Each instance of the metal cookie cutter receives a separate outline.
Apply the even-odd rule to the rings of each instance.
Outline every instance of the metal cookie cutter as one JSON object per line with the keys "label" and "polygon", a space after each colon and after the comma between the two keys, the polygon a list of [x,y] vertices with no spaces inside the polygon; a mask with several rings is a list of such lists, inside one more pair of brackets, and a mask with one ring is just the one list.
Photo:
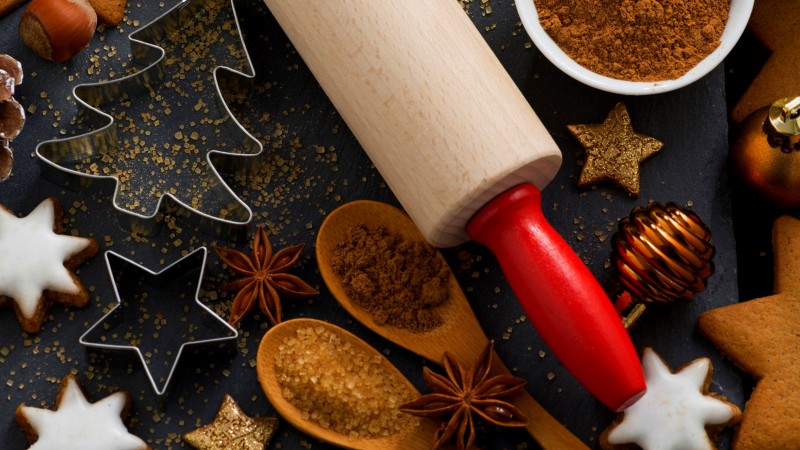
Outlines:
{"label": "metal cookie cutter", "polygon": [[[113,206],[122,227],[146,235],[156,235],[166,214],[178,217],[199,229],[213,232],[218,237],[229,240],[243,240],[253,212],[228,186],[220,173],[246,175],[264,146],[247,131],[233,115],[223,98],[223,91],[243,95],[253,89],[254,69],[243,40],[233,0],[184,0],[151,23],[129,35],[133,60],[144,67],[134,73],[106,82],[76,85],[72,93],[79,103],[76,123],[90,131],[71,137],[41,142],[36,149],[43,175],[61,185],[83,191],[87,189],[106,194],[113,185]],[[228,62],[216,64],[221,58]]]}
{"label": "metal cookie cutter", "polygon": [[114,307],[80,337],[79,342],[87,348],[116,351],[121,350],[135,352],[142,364],[155,394],[160,398],[166,394],[181,356],[188,347],[220,344],[235,340],[238,336],[238,331],[199,301],[199,292],[207,257],[207,248],[201,247],[158,272],[154,272],[112,251],[107,251],[105,257],[117,301]]}

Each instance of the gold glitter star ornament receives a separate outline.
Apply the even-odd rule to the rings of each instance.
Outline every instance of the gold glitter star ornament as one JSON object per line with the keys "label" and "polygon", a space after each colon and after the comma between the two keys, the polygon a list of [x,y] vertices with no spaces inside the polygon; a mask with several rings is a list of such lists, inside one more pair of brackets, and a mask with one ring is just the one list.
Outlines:
{"label": "gold glitter star ornament", "polygon": [[273,417],[259,418],[251,418],[244,413],[232,397],[226,394],[219,409],[215,420],[210,424],[187,433],[183,435],[183,440],[193,447],[198,450],[264,450],[275,433],[278,425],[278,419]]}
{"label": "gold glitter star ornament", "polygon": [[639,166],[642,162],[660,150],[663,145],[659,140],[635,132],[632,127],[630,117],[624,104],[620,102],[616,105],[602,124],[568,125],[568,129],[584,148],[588,155],[577,184],[582,187],[605,181],[612,181],[621,187],[632,196],[638,196],[640,183]]}

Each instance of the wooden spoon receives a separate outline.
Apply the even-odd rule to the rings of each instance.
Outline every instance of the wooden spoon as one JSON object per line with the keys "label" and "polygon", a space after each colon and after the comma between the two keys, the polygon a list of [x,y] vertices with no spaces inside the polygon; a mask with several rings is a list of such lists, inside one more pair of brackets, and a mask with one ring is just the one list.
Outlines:
{"label": "wooden spoon", "polygon": [[[333,270],[331,263],[337,246],[347,240],[349,229],[362,224],[371,229],[382,225],[411,241],[427,242],[414,223],[404,212],[388,204],[369,200],[360,200],[345,204],[329,214],[320,228],[316,243],[316,255],[320,271],[327,286],[335,298],[355,319],[384,338],[437,364],[442,364],[443,353],[448,350],[464,367],[469,367],[487,344],[488,340],[455,277],[451,272],[449,287],[449,299],[437,309],[444,323],[427,332],[413,332],[400,328],[376,323],[370,313],[354,302],[347,294],[340,278]],[[510,398],[511,402],[526,415],[529,421],[527,429],[531,436],[545,449],[589,449],[584,443],[570,432],[524,390]],[[511,374],[499,358],[494,354],[492,374]],[[437,257],[444,259],[438,252]]]}
{"label": "wooden spoon", "polygon": [[296,428],[309,435],[324,441],[341,447],[359,450],[427,450],[431,448],[436,425],[434,421],[427,419],[411,420],[408,426],[391,436],[372,438],[352,438],[331,429],[325,428],[310,420],[303,418],[302,413],[296,406],[285,399],[277,379],[274,358],[275,351],[287,338],[295,336],[298,328],[324,327],[328,330],[337,332],[340,337],[365,353],[379,357],[383,368],[391,374],[394,382],[404,384],[416,399],[420,394],[416,389],[390,362],[371,346],[356,336],[339,327],[324,321],[309,319],[293,319],[274,326],[264,335],[258,349],[256,361],[258,378],[262,388],[271,403],[282,417]]}

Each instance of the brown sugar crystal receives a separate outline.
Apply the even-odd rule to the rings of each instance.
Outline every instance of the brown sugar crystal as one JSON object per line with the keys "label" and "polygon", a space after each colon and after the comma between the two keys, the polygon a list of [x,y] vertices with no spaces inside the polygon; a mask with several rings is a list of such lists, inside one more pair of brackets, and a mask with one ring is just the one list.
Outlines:
{"label": "brown sugar crystal", "polygon": [[336,331],[319,326],[296,329],[295,335],[284,340],[274,355],[275,369],[283,397],[301,411],[303,418],[354,439],[391,436],[417,420],[399,411],[399,406],[411,400],[415,394],[381,365],[382,357],[378,355],[370,355],[342,339]]}
{"label": "brown sugar crystal", "polygon": [[350,229],[347,241],[340,244],[334,253],[332,264],[333,270],[341,277],[347,293],[356,303],[367,310],[378,324],[385,324],[416,332],[428,331],[440,325],[443,321],[434,309],[447,300],[450,273],[447,264],[435,248],[424,242],[410,241],[382,226],[371,231],[362,225]]}
{"label": "brown sugar crystal", "polygon": [[566,54],[580,65],[594,72],[613,78],[631,81],[661,81],[679,78],[717,48],[728,18],[731,0],[519,0],[534,1],[542,27]]}

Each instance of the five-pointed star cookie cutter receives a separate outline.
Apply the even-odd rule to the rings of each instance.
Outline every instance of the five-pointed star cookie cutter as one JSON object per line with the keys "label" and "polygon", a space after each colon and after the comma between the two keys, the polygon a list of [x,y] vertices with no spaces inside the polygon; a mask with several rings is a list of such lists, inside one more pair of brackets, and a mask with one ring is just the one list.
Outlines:
{"label": "five-pointed star cookie cutter", "polygon": [[[198,18],[204,16],[209,8],[220,7],[220,0],[182,0],[168,11],[144,27],[128,35],[134,62],[144,67],[136,72],[110,81],[76,85],[72,94],[79,104],[77,123],[93,131],[67,138],[44,141],[37,145],[35,152],[42,166],[42,175],[56,183],[74,190],[106,194],[113,185],[112,203],[121,227],[147,236],[157,234],[166,215],[177,217],[198,229],[211,232],[220,238],[232,241],[242,241],[246,236],[248,227],[253,215],[251,210],[228,186],[219,172],[245,174],[252,169],[254,158],[262,152],[263,144],[250,134],[234,116],[223,98],[223,91],[244,93],[253,91],[255,75],[252,62],[245,45],[233,0],[228,0],[232,12],[236,35],[240,46],[243,72],[220,64],[213,67],[213,80],[219,127],[227,128],[216,132],[239,145],[241,150],[234,153],[213,149],[207,151],[205,158],[207,169],[203,174],[203,184],[196,194],[212,201],[219,214],[208,213],[168,192],[161,192],[154,210],[140,212],[120,204],[120,176],[90,173],[74,169],[76,161],[96,159],[108,153],[123,156],[118,136],[118,125],[115,117],[101,110],[101,105],[118,105],[137,96],[149,95],[166,81],[165,74],[169,59],[164,48],[156,44],[177,37],[187,27],[196,26]],[[172,191],[178,192],[186,188],[171,186]],[[192,87],[183,87],[185,92]],[[171,117],[177,121],[183,118]]]}
{"label": "five-pointed star cookie cutter", "polygon": [[[159,271],[155,272],[112,251],[104,253],[117,304],[80,337],[78,342],[86,348],[107,351],[125,351],[135,353],[142,365],[152,388],[158,398],[163,398],[169,391],[172,379],[181,358],[189,347],[214,346],[223,347],[239,337],[238,331],[201,302],[199,298],[207,257],[207,248],[200,247]],[[170,355],[169,345],[176,346],[175,337],[179,337],[182,341],[169,362],[168,358],[156,362],[157,356]],[[198,321],[187,320],[192,311],[187,311],[187,305],[203,318]],[[205,331],[209,336],[196,338]],[[164,341],[166,345],[158,345],[157,341]],[[142,347],[151,349],[143,352]]]}

